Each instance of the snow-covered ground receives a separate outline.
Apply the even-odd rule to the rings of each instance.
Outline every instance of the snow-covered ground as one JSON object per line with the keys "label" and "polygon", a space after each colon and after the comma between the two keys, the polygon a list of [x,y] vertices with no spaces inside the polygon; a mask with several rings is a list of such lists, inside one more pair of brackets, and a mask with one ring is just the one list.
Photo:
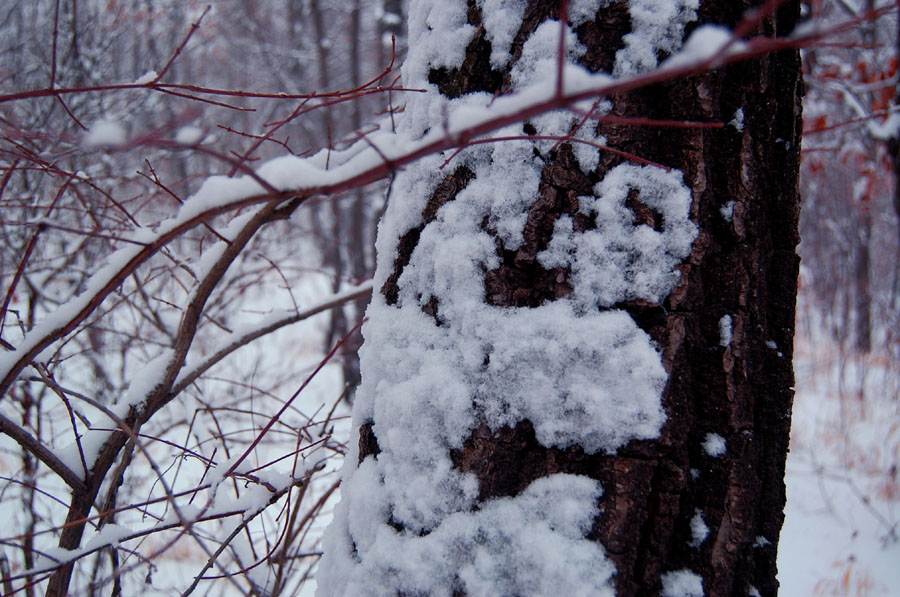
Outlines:
{"label": "snow-covered ground", "polygon": [[805,333],[801,322],[795,349],[796,394],[792,424],[791,450],[787,464],[787,493],[786,521],[781,536],[778,565],[781,594],[788,597],[814,595],[867,596],[900,595],[900,485],[897,478],[897,466],[900,461],[900,372],[896,363],[875,354],[860,359],[843,353],[829,340]]}

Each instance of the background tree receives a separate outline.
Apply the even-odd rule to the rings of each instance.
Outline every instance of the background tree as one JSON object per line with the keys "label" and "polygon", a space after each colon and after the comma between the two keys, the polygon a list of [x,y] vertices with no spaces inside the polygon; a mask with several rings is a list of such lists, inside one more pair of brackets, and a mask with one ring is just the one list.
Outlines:
{"label": "background tree", "polygon": [[[683,77],[613,86],[605,99],[530,118],[454,153],[423,159],[396,180],[378,241],[380,254],[363,355],[363,385],[353,412],[359,440],[345,464],[343,500],[328,536],[318,579],[323,595],[368,594],[668,594],[776,594],[775,558],[784,502],[783,480],[792,393],[791,353],[798,261],[796,257],[801,86],[799,53],[787,50]],[[541,80],[559,94],[585,70],[638,80],[681,49],[717,61],[745,36],[786,37],[797,25],[799,2],[770,3],[754,9],[746,2],[572,2],[559,25],[566,3],[538,0],[525,3],[460,2],[414,2],[410,8],[410,54],[404,66],[404,83],[428,90],[408,100],[401,131],[414,139]]]}
{"label": "background tree", "polygon": [[835,338],[849,351],[869,352],[875,346],[897,355],[897,315],[900,302],[900,269],[897,257],[900,246],[896,232],[900,207],[892,183],[893,160],[890,140],[896,138],[897,48],[896,20],[889,18],[890,5],[876,6],[875,1],[849,1],[843,2],[816,2],[810,8],[810,17],[825,26],[845,20],[860,22],[860,26],[843,30],[830,43],[804,51],[808,97],[806,103],[804,161],[802,172],[804,215],[801,226],[803,241],[801,253],[806,261],[829,265],[807,268],[804,275]]}

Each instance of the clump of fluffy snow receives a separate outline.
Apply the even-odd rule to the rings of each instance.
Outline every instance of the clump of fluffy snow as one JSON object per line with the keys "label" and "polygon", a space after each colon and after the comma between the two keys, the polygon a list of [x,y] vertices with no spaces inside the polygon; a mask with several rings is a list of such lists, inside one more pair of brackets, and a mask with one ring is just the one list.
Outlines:
{"label": "clump of fluffy snow", "polygon": [[580,476],[560,474],[536,480],[517,497],[492,500],[476,512],[461,512],[445,517],[439,526],[422,536],[378,523],[389,506],[380,497],[379,484],[385,481],[374,474],[374,461],[366,460],[349,482],[354,485],[343,490],[345,496],[335,513],[338,519],[346,517],[348,525],[331,525],[323,539],[326,552],[341,557],[332,557],[330,566],[320,566],[317,581],[320,588],[318,594],[388,596],[400,594],[451,597],[456,589],[470,595],[488,595],[502,597],[557,594],[588,597],[614,595],[610,580],[614,572],[601,546],[584,538],[590,530],[601,492],[597,482]]}
{"label": "clump of fluffy snow", "polygon": [[734,215],[734,207],[736,202],[734,200],[730,200],[720,207],[720,213],[724,219],[728,222],[732,222]]}
{"label": "clump of fluffy snow", "polygon": [[90,148],[97,147],[117,147],[125,144],[127,140],[127,134],[125,128],[119,123],[115,121],[107,119],[102,119],[93,123],[86,133],[83,141],[83,145]]}
{"label": "clump of fluffy snow", "polygon": [[696,11],[699,5],[699,0],[670,0],[663,2],[656,0],[629,0],[628,9],[631,17],[632,31],[622,38],[626,45],[617,52],[613,75],[620,77],[631,76],[647,72],[657,67],[659,53],[673,54],[680,49],[686,25],[696,19]]}
{"label": "clump of fluffy snow", "polygon": [[709,529],[705,522],[701,511],[696,509],[694,517],[691,520],[690,526],[692,535],[692,541],[688,544],[692,547],[698,547],[705,541],[709,534]]}
{"label": "clump of fluffy snow", "polygon": [[158,385],[163,381],[166,370],[170,363],[173,353],[173,349],[167,349],[144,365],[132,376],[125,396],[121,401],[118,415],[124,418],[128,413],[128,407],[133,406],[138,409],[142,409],[147,398]]}
{"label": "clump of fluffy snow", "polygon": [[[541,23],[524,44],[521,56],[514,65],[510,75],[514,89],[521,89],[538,80],[553,80],[557,79],[559,38],[561,30],[560,22],[552,19]],[[566,62],[572,62],[585,53],[586,48],[578,42],[576,34],[566,25]]]}
{"label": "clump of fluffy snow", "polygon": [[703,578],[687,568],[677,571],[669,572],[662,575],[662,597],[704,597],[703,586]]}
{"label": "clump of fluffy snow", "polygon": [[726,454],[727,450],[727,444],[725,439],[721,436],[715,433],[708,433],[702,445],[704,451],[708,456],[715,457],[720,457]]}
{"label": "clump of fluffy snow", "polygon": [[[538,256],[543,266],[549,268],[570,266],[575,289],[573,297],[580,308],[586,310],[596,306],[608,307],[620,302],[642,299],[652,302],[661,302],[672,290],[679,277],[676,267],[689,253],[698,229],[689,218],[691,194],[683,182],[681,172],[669,172],[657,167],[622,164],[610,171],[594,188],[595,196],[581,198],[581,211],[595,218],[597,228],[581,233],[574,233],[572,219],[564,216],[557,221],[553,237],[546,251]],[[634,190],[643,203],[663,216],[662,232],[643,224],[634,226],[634,213],[626,207],[626,200]]]}
{"label": "clump of fluffy snow", "polygon": [[135,85],[145,85],[150,83],[154,81],[158,78],[158,74],[155,70],[151,70],[136,79],[133,83]]}
{"label": "clump of fluffy snow", "polygon": [[430,88],[431,92],[424,94],[412,94],[407,100],[405,115],[398,130],[408,133],[412,137],[420,136],[428,129],[433,120],[445,111],[446,99],[436,91],[436,87],[428,82],[429,69],[451,68],[463,62],[466,47],[475,34],[475,27],[467,23],[467,4],[456,0],[444,2],[411,2],[408,8],[408,37],[410,41],[408,54],[401,69],[403,81],[417,88]]}
{"label": "clump of fluffy snow", "polygon": [[97,549],[106,545],[117,546],[121,540],[134,534],[132,530],[125,527],[114,524],[106,524],[85,542],[84,549],[86,551]]}
{"label": "clump of fluffy snow", "polygon": [[720,337],[720,346],[725,347],[729,346],[731,344],[733,337],[733,318],[729,315],[726,314],[721,317],[718,324]]}
{"label": "clump of fluffy snow", "polygon": [[180,144],[189,145],[194,145],[200,142],[203,138],[203,132],[200,128],[192,126],[185,126],[178,129],[175,136],[175,141]]}
{"label": "clump of fluffy snow", "polygon": [[746,43],[739,40],[734,40],[732,32],[723,26],[717,25],[705,24],[693,31],[680,52],[670,57],[662,64],[662,68],[677,68],[697,65],[705,61],[729,56],[746,50]]}
{"label": "clump of fluffy snow", "polygon": [[884,141],[888,141],[900,137],[900,113],[894,112],[883,122],[879,122],[875,120],[868,121],[867,126],[870,133],[874,138]]}
{"label": "clump of fluffy snow", "polygon": [[742,108],[738,108],[735,112],[733,118],[728,124],[733,127],[741,133],[744,129],[744,120],[745,116]]}
{"label": "clump of fluffy snow", "polygon": [[594,20],[600,8],[608,6],[610,0],[570,0],[567,6],[568,20],[574,28],[586,22]]}
{"label": "clump of fluffy snow", "polygon": [[482,23],[485,29],[487,39],[491,44],[491,65],[496,68],[504,67],[510,60],[509,54],[512,43],[521,23],[527,4],[526,0],[479,0],[477,4],[481,10],[482,18]]}
{"label": "clump of fluffy snow", "polygon": [[[69,443],[62,447],[53,449],[55,455],[64,464],[79,478],[85,479],[85,464],[89,471],[93,466],[105,443],[109,439],[111,431],[90,429],[81,434],[79,438],[74,442]],[[115,422],[109,421],[104,417],[104,422],[111,426],[115,426]],[[61,441],[66,436],[60,436]],[[80,459],[84,455],[84,462]]]}

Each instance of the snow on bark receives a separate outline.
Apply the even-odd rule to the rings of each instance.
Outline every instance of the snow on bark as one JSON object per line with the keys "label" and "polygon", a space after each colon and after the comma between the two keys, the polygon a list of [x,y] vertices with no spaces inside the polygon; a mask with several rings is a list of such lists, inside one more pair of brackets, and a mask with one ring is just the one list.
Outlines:
{"label": "snow on bark", "polygon": [[[587,454],[612,453],[632,440],[657,438],[665,419],[660,399],[668,377],[653,341],[618,304],[633,301],[662,302],[678,283],[677,265],[689,255],[698,228],[690,221],[691,195],[679,172],[647,166],[620,165],[594,185],[584,183],[582,196],[569,195],[570,213],[559,215],[543,241],[533,228],[535,207],[541,200],[554,141],[519,140],[471,146],[445,164],[450,152],[425,158],[398,174],[379,233],[375,287],[361,352],[362,383],[354,405],[354,435],[343,472],[342,500],[324,539],[325,554],[318,568],[318,595],[479,595],[611,595],[614,569],[600,544],[587,539],[603,488],[588,477],[560,473],[537,479],[516,496],[480,501],[478,478],[455,467],[453,455],[479,427],[495,431],[529,421],[540,444],[548,448],[581,447]],[[467,45],[478,43],[464,0],[414,2],[410,7],[410,54],[403,68],[404,85],[428,90],[410,97],[398,131],[413,143],[430,131],[494,100],[489,91],[448,98],[431,79],[437,69],[445,74],[464,61]],[[556,75],[560,22],[547,20],[533,31],[508,71],[510,91]],[[492,276],[501,277],[510,251],[529,254],[534,267],[569,279],[549,298],[492,296]],[[525,2],[482,0],[484,36],[493,42],[490,65],[507,65]],[[648,43],[655,53],[676,51],[670,35],[693,17],[692,2],[679,2],[673,14],[636,0],[630,4],[641,27],[653,33]],[[567,135],[578,118],[570,112],[555,112],[534,119],[529,123],[539,135]],[[647,50],[632,40],[619,54],[624,65],[657,66],[634,52]],[[596,150],[576,153],[567,144],[575,169],[590,170],[596,165]],[[586,51],[567,28],[566,60],[572,64]],[[573,3],[581,17],[595,14],[605,1]],[[496,136],[522,136],[522,124],[496,132]],[[577,138],[597,143],[596,132],[585,126]]]}
{"label": "snow on bark", "polygon": [[662,597],[704,597],[703,584],[702,578],[690,570],[683,569],[678,571],[669,572],[662,575],[662,580],[663,588],[661,593]]}

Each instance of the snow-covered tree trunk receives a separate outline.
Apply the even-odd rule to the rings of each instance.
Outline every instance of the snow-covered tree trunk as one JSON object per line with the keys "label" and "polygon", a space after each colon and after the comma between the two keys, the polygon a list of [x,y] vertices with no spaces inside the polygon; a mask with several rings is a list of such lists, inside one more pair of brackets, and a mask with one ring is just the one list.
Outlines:
{"label": "snow-covered tree trunk", "polygon": [[[469,144],[462,152],[426,158],[397,175],[379,235],[376,289],[364,331],[362,383],[353,411],[357,440],[345,464],[341,503],[329,530],[317,578],[320,595],[775,595],[775,559],[785,497],[783,479],[792,397],[791,356],[798,261],[799,57],[795,51],[784,51],[531,118],[495,134],[512,140]],[[421,0],[411,2],[405,86],[427,90],[410,96],[398,127],[413,139],[464,116],[467,109],[578,68],[625,78],[652,71],[673,54],[729,39],[724,30],[758,18],[739,35],[786,36],[796,23],[799,2],[785,1],[774,14],[747,17],[748,1],[571,0],[563,29],[558,0]],[[726,126],[670,126],[690,122],[722,123]]]}

